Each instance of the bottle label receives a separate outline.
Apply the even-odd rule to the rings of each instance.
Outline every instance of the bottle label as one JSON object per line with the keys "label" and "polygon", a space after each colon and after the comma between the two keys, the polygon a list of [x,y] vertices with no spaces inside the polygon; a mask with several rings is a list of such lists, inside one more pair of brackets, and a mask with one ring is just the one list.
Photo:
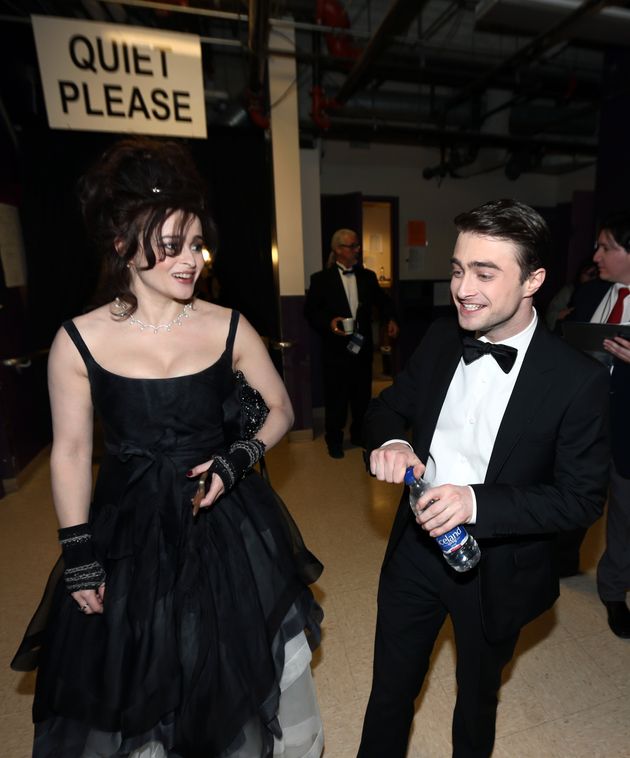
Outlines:
{"label": "bottle label", "polygon": [[454,552],[460,548],[466,540],[468,536],[466,529],[460,525],[435,539],[436,540],[441,549],[446,555]]}

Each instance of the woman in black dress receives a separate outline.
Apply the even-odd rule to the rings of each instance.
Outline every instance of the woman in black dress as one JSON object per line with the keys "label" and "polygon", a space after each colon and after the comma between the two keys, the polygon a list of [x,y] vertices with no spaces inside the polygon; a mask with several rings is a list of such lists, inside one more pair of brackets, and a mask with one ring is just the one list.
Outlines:
{"label": "woman in black dress", "polygon": [[[281,439],[294,421],[289,398],[260,338],[240,314],[193,297],[203,264],[202,247],[212,244],[212,227],[199,177],[184,148],[174,143],[135,138],[114,145],[82,182],[81,196],[86,224],[104,258],[110,302],[61,326],[50,351],[49,382],[54,430],[50,469],[62,554],[12,666],[20,671],[38,666],[34,713],[36,758],[101,758],[107,756],[142,758],[262,758],[270,755],[315,758],[321,754],[323,737],[310,670],[310,646],[318,642],[321,612],[306,585],[318,576],[322,565],[305,549],[294,523],[269,485],[252,469],[263,453]],[[253,439],[228,438],[223,408],[233,394],[235,370],[260,392],[269,412]],[[92,436],[94,411],[100,417],[106,448],[92,498]],[[192,505],[202,475],[207,481],[194,513]]]}

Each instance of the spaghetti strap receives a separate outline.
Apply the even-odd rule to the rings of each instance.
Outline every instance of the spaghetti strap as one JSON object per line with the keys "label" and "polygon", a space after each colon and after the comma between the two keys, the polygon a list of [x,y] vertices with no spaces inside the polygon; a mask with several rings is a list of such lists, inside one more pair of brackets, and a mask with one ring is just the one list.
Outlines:
{"label": "spaghetti strap", "polygon": [[62,326],[64,328],[79,352],[87,366],[94,365],[95,361],[75,324],[71,319],[63,323]]}
{"label": "spaghetti strap", "polygon": [[225,352],[229,358],[231,365],[232,361],[232,355],[235,338],[239,320],[240,314],[237,310],[232,310],[231,315],[229,330],[226,342]]}

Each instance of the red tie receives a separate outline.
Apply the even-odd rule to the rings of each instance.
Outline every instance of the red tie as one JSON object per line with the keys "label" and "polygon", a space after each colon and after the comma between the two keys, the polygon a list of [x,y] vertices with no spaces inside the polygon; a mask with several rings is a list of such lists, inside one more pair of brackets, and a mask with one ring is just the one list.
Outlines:
{"label": "red tie", "polygon": [[619,324],[622,318],[624,307],[624,301],[627,295],[630,294],[630,289],[626,287],[619,288],[617,300],[607,320],[607,323],[615,324]]}

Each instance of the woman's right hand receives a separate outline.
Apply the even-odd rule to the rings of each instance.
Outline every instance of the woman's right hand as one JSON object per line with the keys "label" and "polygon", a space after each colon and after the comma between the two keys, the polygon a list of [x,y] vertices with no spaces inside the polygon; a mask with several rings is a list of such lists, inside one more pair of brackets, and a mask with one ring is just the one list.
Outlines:
{"label": "woman's right hand", "polygon": [[[198,504],[198,508],[205,508],[211,506],[220,496],[225,490],[224,485],[220,477],[215,472],[211,476],[209,488],[206,483],[205,494]],[[185,475],[191,479],[201,475],[208,471],[213,461],[212,459],[191,469]]]}
{"label": "woman's right hand", "polygon": [[87,615],[103,613],[103,607],[105,591],[105,584],[103,584],[97,589],[86,589],[73,592],[71,595],[80,611]]}

